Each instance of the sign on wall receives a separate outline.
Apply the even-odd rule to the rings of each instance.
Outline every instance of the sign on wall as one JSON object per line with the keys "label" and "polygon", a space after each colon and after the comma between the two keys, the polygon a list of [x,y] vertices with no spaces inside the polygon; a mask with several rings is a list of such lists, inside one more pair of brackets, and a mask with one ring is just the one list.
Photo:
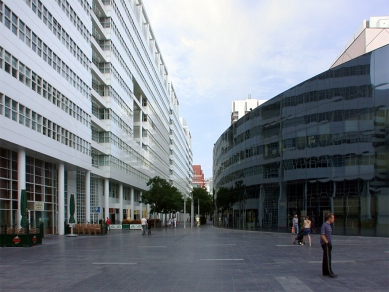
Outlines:
{"label": "sign on wall", "polygon": [[43,211],[44,209],[44,202],[40,201],[35,201],[34,208],[35,211]]}

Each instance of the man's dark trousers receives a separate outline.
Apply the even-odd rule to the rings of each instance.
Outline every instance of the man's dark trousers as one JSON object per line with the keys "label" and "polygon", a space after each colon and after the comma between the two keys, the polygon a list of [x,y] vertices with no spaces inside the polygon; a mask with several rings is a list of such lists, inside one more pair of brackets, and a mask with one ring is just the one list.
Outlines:
{"label": "man's dark trousers", "polygon": [[322,274],[325,275],[329,275],[333,274],[331,266],[331,255],[332,247],[331,243],[326,244],[322,245],[323,252],[322,269]]}

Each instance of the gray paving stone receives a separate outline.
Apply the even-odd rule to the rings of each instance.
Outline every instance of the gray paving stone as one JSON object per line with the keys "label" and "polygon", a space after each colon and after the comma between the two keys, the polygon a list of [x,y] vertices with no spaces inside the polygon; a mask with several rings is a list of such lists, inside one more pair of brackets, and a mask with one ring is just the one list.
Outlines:
{"label": "gray paving stone", "polygon": [[322,250],[319,243],[319,235],[313,234],[313,246],[301,246],[293,245],[293,235],[280,233],[242,231],[236,230],[215,228],[209,225],[194,229],[152,229],[152,236],[143,236],[138,232],[123,230],[112,230],[108,236],[80,236],[74,238],[50,235],[44,237],[43,245],[30,248],[0,248],[0,291],[9,291],[165,291],[314,291],[386,291],[389,286],[389,238],[350,237],[334,236],[333,245],[333,269],[339,276],[334,279],[321,276],[321,264]]}

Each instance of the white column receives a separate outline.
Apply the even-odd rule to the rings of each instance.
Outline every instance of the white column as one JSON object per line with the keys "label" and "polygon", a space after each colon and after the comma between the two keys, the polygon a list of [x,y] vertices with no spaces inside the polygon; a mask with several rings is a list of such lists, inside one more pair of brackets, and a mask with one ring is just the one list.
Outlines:
{"label": "white column", "polygon": [[[17,229],[21,227],[21,198],[21,191],[22,189],[26,189],[26,156],[25,149],[19,149],[18,152],[18,210],[16,218],[16,222],[11,222],[11,224],[15,224],[16,223]],[[12,221],[12,216],[11,219]]]}
{"label": "white column", "polygon": [[105,207],[105,211],[104,215],[103,220],[106,220],[109,215],[109,180],[107,177],[104,182],[104,189]]}
{"label": "white column", "polygon": [[119,219],[120,223],[122,222],[123,218],[123,184],[120,184],[119,187],[119,209],[120,207],[119,212]]}
{"label": "white column", "polygon": [[91,222],[90,209],[90,179],[91,171],[87,170],[86,172],[85,170],[85,217],[87,222]]}
{"label": "white column", "polygon": [[58,234],[60,235],[64,235],[64,228],[65,212],[64,208],[65,204],[65,193],[64,195],[65,187],[65,169],[64,164],[65,163],[61,162],[58,165],[58,215],[57,226]]}
{"label": "white column", "polygon": [[134,218],[134,188],[131,188],[131,209],[130,220],[133,220]]}

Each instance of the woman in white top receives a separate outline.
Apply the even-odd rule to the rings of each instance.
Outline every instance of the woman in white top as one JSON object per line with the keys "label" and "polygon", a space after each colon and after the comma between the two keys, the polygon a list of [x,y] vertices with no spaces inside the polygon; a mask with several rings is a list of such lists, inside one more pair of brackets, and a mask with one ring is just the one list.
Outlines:
{"label": "woman in white top", "polygon": [[311,221],[309,220],[309,216],[306,216],[306,218],[303,223],[304,233],[303,240],[301,244],[301,245],[305,245],[305,240],[307,235],[308,236],[309,242],[310,247],[311,245],[311,239],[310,235],[311,225]]}

